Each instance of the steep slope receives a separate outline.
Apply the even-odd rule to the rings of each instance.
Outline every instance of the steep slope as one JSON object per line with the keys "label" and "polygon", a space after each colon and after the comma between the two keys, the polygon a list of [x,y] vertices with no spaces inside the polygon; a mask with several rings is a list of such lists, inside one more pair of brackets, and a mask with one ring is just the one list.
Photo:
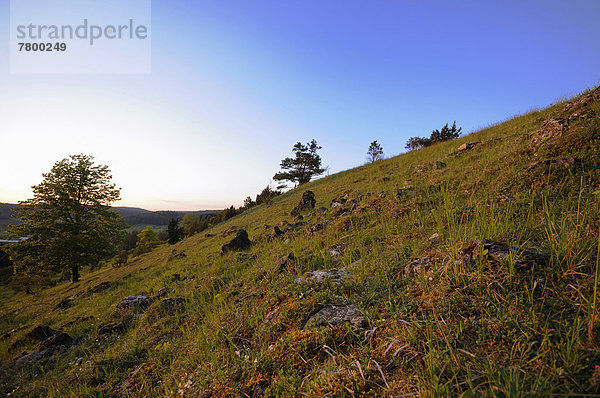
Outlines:
{"label": "steep slope", "polygon": [[[600,218],[600,89],[595,89],[567,102],[523,115],[464,137],[327,177],[301,187],[175,245],[161,247],[118,268],[107,267],[86,275],[80,284],[62,284],[33,296],[2,291],[0,355],[4,358],[1,392],[21,396],[358,396],[477,395],[518,396],[596,392],[600,385],[600,327],[596,299]],[[47,325],[76,339],[74,343],[47,345],[25,335],[37,325]],[[253,243],[249,250],[219,254],[219,249],[244,227]],[[315,193],[316,206],[296,218],[289,215],[307,189]],[[146,295],[128,308],[119,300],[129,295]],[[285,233],[275,238],[272,228],[277,225]]]}

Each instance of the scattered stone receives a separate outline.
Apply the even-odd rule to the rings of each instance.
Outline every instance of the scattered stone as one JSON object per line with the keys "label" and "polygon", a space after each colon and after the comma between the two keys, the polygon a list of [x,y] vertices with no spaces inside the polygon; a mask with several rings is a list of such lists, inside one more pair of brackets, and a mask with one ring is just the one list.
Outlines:
{"label": "scattered stone", "polygon": [[336,201],[331,204],[331,208],[334,209],[338,208],[342,208],[345,206],[341,203]]}
{"label": "scattered stone", "polygon": [[92,316],[78,316],[72,320],[62,325],[62,328],[71,327],[71,326],[79,324],[86,321],[92,320],[95,318]]}
{"label": "scattered stone", "polygon": [[56,334],[58,332],[46,325],[42,325],[44,326],[38,326],[36,327],[26,334],[26,337],[32,340],[37,341],[43,341]]}
{"label": "scattered stone", "polygon": [[287,269],[290,264],[296,259],[293,253],[290,253],[285,256],[282,257],[271,271],[271,273],[277,273]]}
{"label": "scattered stone", "polygon": [[319,270],[311,272],[306,273],[305,276],[298,278],[293,281],[295,283],[306,283],[310,282],[318,284],[322,284],[328,281],[334,284],[340,284],[344,280],[349,278],[350,276],[346,270],[342,268],[339,270],[334,268],[327,270]]}
{"label": "scattered stone", "polygon": [[344,246],[343,245],[338,243],[339,244],[335,244],[326,250],[325,253],[334,258],[339,258],[344,248]]}
{"label": "scattered stone", "polygon": [[396,189],[395,196],[397,200],[401,200],[403,198],[404,194],[404,190],[402,189]]}
{"label": "scattered stone", "polygon": [[540,161],[531,164],[524,172],[531,173],[537,171],[544,166],[548,166],[551,168],[556,168],[569,169],[578,168],[583,165],[583,161],[578,158],[570,158],[568,159],[563,158],[559,159],[556,159]]}
{"label": "scattered stone", "polygon": [[150,305],[152,301],[149,297],[142,295],[136,295],[132,296],[128,296],[124,298],[116,305],[117,309],[125,310],[132,309],[144,309]]}
{"label": "scattered stone", "polygon": [[324,228],[327,224],[327,222],[323,222],[311,226],[307,229],[307,233],[308,231],[309,235],[313,235],[315,233],[324,229]]}
{"label": "scattered stone", "polygon": [[312,191],[309,190],[304,192],[301,199],[299,203],[290,213],[291,216],[297,216],[301,212],[307,210],[314,209],[316,202],[314,194]]}
{"label": "scattered stone", "polygon": [[29,352],[24,352],[14,359],[13,363],[17,366],[22,366],[30,364],[52,356],[56,354],[61,354],[66,352],[67,348],[62,345],[58,345],[41,350],[28,353]]}
{"label": "scattered stone", "polygon": [[184,298],[178,297],[176,298],[167,298],[161,301],[160,306],[161,309],[168,312],[173,312],[175,309],[180,308],[184,305],[186,301]]}
{"label": "scattered stone", "polygon": [[389,191],[385,191],[381,192],[378,196],[380,198],[385,198],[389,195]]}
{"label": "scattered stone", "polygon": [[221,251],[221,255],[230,251],[239,251],[247,249],[251,246],[251,241],[249,240],[247,232],[243,229],[240,229],[232,240],[226,244],[222,246]]}
{"label": "scattered stone", "polygon": [[181,281],[181,276],[179,275],[181,274],[175,273],[173,274],[172,275],[172,280],[173,282],[177,282]]}
{"label": "scattered stone", "polygon": [[207,232],[204,236],[205,238],[209,238],[217,236],[215,235],[217,234],[208,233]]}
{"label": "scattered stone", "polygon": [[97,285],[90,290],[91,293],[99,293],[110,288],[112,284],[110,283],[112,282],[105,281],[107,282],[103,282]]}
{"label": "scattered stone", "polygon": [[471,149],[480,143],[479,141],[475,141],[477,142],[464,143],[458,147],[455,153],[461,153],[463,152]]}
{"label": "scattered stone", "polygon": [[281,236],[285,233],[277,226],[274,226],[273,228],[272,237],[276,238]]}
{"label": "scattered stone", "polygon": [[481,256],[494,262],[498,263],[514,261],[516,268],[531,267],[535,265],[547,265],[549,261],[549,256],[537,251],[517,248],[503,243],[488,240],[484,240],[482,245],[481,240],[476,240],[459,249],[458,254],[459,260],[464,263],[469,263],[476,262]]}
{"label": "scattered stone", "polygon": [[318,312],[309,319],[306,324],[305,327],[333,326],[345,323],[349,323],[356,326],[364,326],[366,322],[365,318],[364,318],[356,305],[351,305],[339,306],[329,305]]}
{"label": "scattered stone", "polygon": [[98,331],[98,335],[102,335],[120,333],[124,332],[130,325],[130,321],[128,320],[123,320],[125,321],[113,322],[109,323],[99,327]]}
{"label": "scattered stone", "polygon": [[328,211],[328,209],[324,207],[321,207],[317,208],[316,212],[319,214],[326,214]]}
{"label": "scattered stone", "polygon": [[591,103],[595,100],[600,100],[600,86],[594,90],[586,94],[585,94],[574,100],[565,104],[563,110],[566,112],[573,111],[585,106],[589,105]]}
{"label": "scattered stone", "polygon": [[71,306],[72,302],[73,301],[69,298],[66,298],[62,300],[56,305],[55,309],[65,309]]}
{"label": "scattered stone", "polygon": [[179,252],[175,249],[174,248],[170,254],[169,259],[185,258],[186,256],[185,251],[183,251]]}
{"label": "scattered stone", "polygon": [[553,118],[546,121],[534,135],[529,145],[531,150],[536,151],[546,142],[556,138],[562,136],[567,127],[568,121],[564,119],[559,119]]}
{"label": "scattered stone", "polygon": [[62,332],[58,332],[58,333],[42,342],[39,348],[39,352],[49,348],[59,346],[63,346],[68,347],[73,344],[73,339],[66,333]]}
{"label": "scattered stone", "polygon": [[281,312],[281,308],[280,307],[276,307],[268,313],[265,317],[265,318],[259,327],[259,331],[262,331],[268,327],[278,323]]}
{"label": "scattered stone", "polygon": [[442,236],[438,233],[435,233],[429,237],[429,240],[433,243],[439,242],[440,241]]}
{"label": "scattered stone", "polygon": [[430,270],[435,264],[436,260],[432,258],[422,257],[424,258],[418,258],[412,259],[408,262],[404,268],[404,274],[406,275],[418,273],[424,273]]}
{"label": "scattered stone", "polygon": [[438,171],[439,170],[446,168],[446,163],[439,161],[435,161],[435,167]]}
{"label": "scattered stone", "polygon": [[160,298],[164,296],[168,293],[168,291],[166,287],[163,287],[159,289],[153,297],[157,299]]}

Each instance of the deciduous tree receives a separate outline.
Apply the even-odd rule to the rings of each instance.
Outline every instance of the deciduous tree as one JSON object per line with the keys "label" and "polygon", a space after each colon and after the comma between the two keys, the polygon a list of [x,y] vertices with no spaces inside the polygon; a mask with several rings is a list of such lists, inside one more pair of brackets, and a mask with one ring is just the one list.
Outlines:
{"label": "deciduous tree", "polygon": [[27,239],[10,245],[9,250],[12,258],[18,263],[17,269],[25,267],[40,273],[49,271],[58,272],[69,269],[73,283],[79,280],[81,266],[97,264],[101,260],[115,254],[120,243],[123,224],[120,215],[110,208],[110,204],[120,198],[120,191],[111,181],[112,177],[107,166],[94,164],[92,156],[82,154],[71,156],[54,164],[49,173],[43,174],[43,182],[33,187],[33,198],[21,202],[16,214],[22,223],[11,226],[9,232],[14,237],[27,237]]}

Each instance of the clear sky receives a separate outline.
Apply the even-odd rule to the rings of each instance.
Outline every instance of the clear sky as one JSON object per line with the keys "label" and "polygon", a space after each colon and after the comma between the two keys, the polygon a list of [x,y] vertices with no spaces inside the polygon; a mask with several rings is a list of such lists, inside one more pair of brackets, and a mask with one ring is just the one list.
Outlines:
{"label": "clear sky", "polygon": [[369,143],[377,138],[388,157],[401,153],[409,136],[423,136],[455,119],[466,133],[581,91],[600,82],[600,0],[514,0],[494,1],[362,0],[152,1],[152,73],[144,75],[16,75],[9,72],[9,0],[0,0],[0,202],[14,202],[31,197],[30,186],[38,183],[55,162],[71,154],[83,153],[95,155],[97,162],[108,165],[123,194],[118,205],[162,209],[192,210],[237,205],[269,184],[283,157],[290,156],[293,144],[315,138],[322,147],[321,154],[331,173],[363,164]]}

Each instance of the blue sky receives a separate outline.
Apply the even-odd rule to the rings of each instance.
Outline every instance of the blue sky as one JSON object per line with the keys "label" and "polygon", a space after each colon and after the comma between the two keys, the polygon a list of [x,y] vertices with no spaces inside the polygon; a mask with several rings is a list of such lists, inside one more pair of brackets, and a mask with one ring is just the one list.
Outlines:
{"label": "blue sky", "polygon": [[323,148],[321,154],[331,173],[364,164],[368,144],[377,138],[388,156],[401,153],[409,136],[423,136],[455,119],[466,133],[579,92],[600,82],[600,0],[551,1],[348,1],[152,1],[152,74],[143,75],[14,75],[9,73],[9,1],[0,1],[0,112],[1,182],[0,202],[14,202],[31,196],[30,186],[38,183],[54,162],[74,153],[88,153],[111,168],[116,183],[123,188],[121,205],[190,210],[238,205],[264,188],[295,142],[316,139]]}

